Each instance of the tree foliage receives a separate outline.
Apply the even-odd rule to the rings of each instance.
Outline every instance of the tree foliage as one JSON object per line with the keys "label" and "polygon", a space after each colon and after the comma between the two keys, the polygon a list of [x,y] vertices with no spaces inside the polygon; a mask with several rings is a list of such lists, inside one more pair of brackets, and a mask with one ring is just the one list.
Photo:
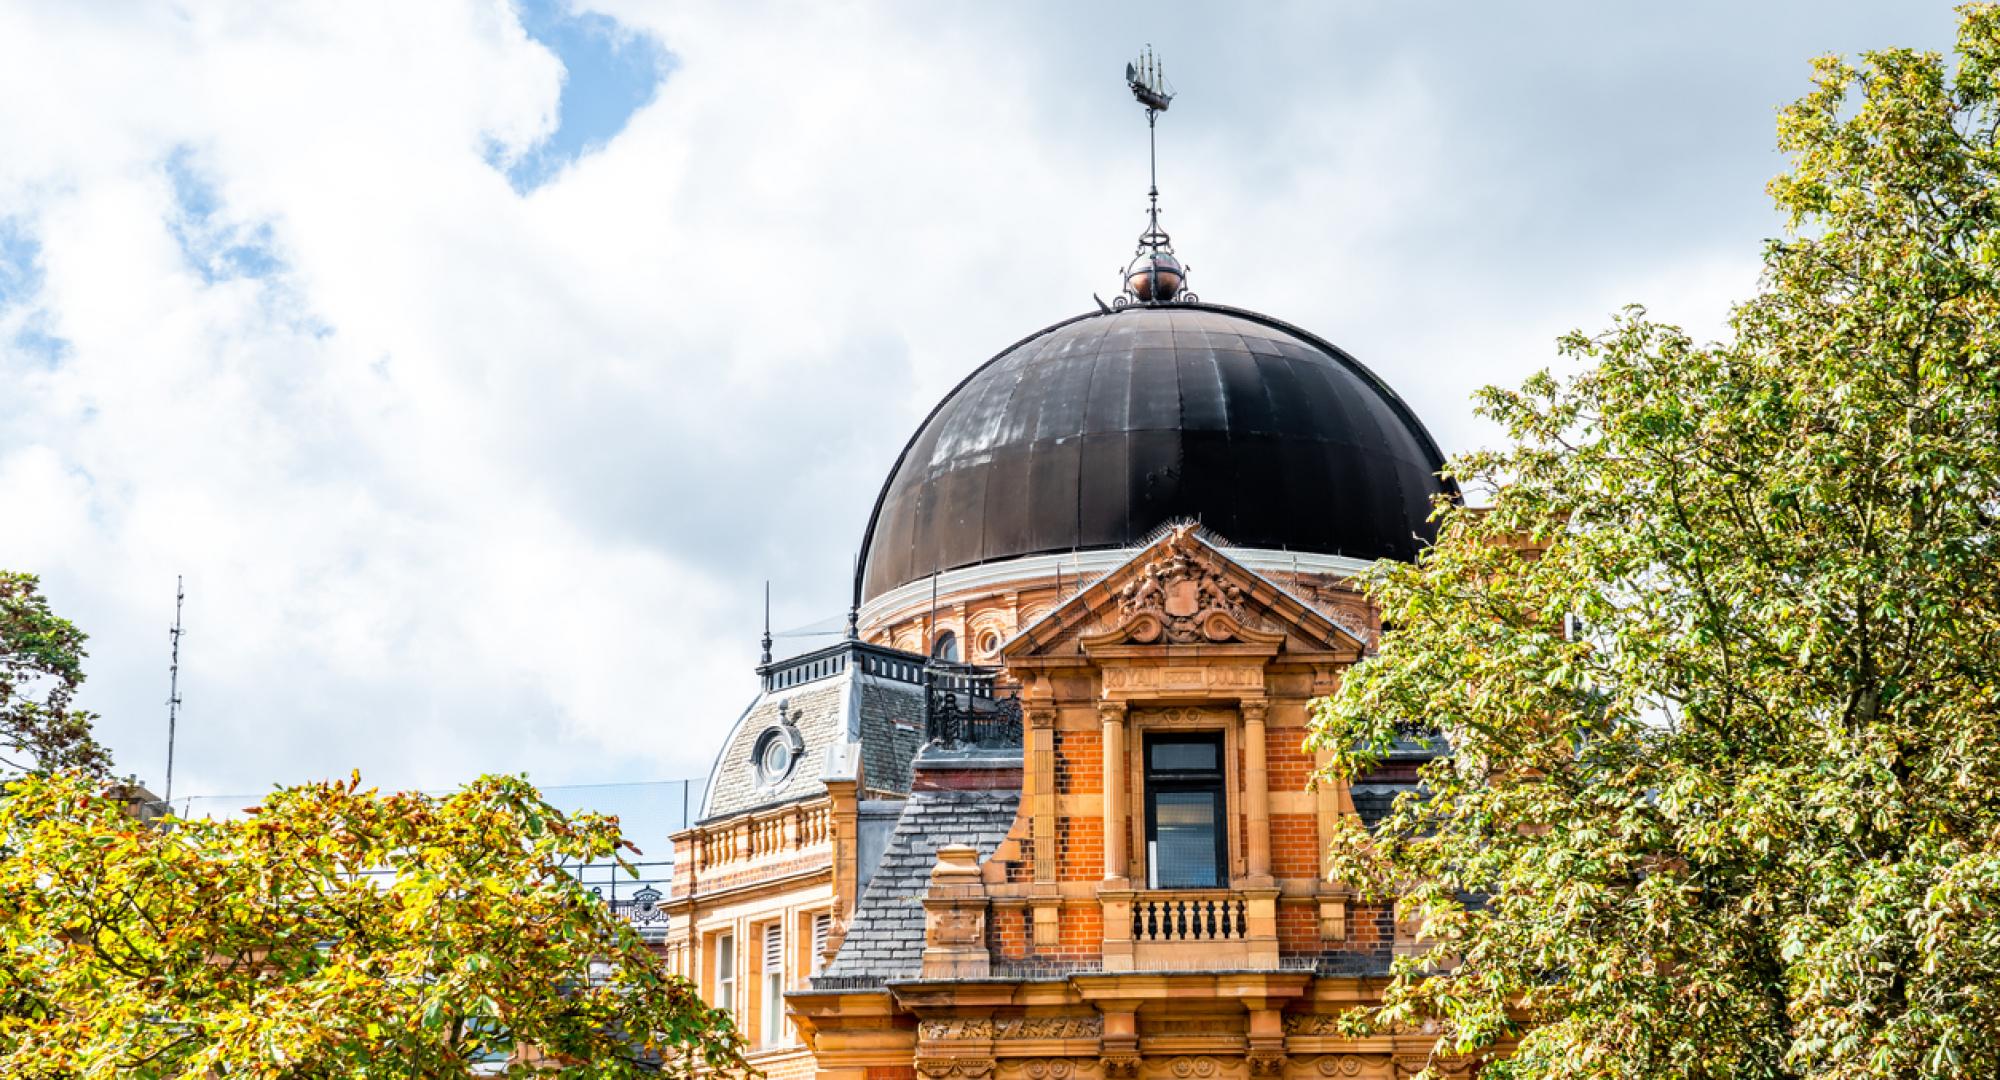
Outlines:
{"label": "tree foliage", "polygon": [[1733,312],[1727,341],[1703,345],[1631,308],[1604,333],[1562,341],[1577,370],[1482,394],[1482,409],[1511,433],[1511,448],[1458,458],[1453,474],[1492,493],[1490,509],[1443,508],[1440,541],[1414,566],[1387,569],[1373,587],[1392,631],[1315,715],[1333,776],[1363,775],[1412,724],[1443,732],[1452,754],[1426,767],[1424,798],[1402,797],[1374,837],[1350,828],[1335,845],[1342,872],[1420,918],[1429,952],[1402,964],[1372,1022],[1431,1020],[1460,1051],[1521,1038],[1502,1075],[1553,1077],[1951,1077],[2000,1075],[2000,302],[2000,14],[1984,5],[1962,8],[1957,60],[1901,49],[1815,63],[1812,92],[1782,113],[1778,135],[1792,165],[1769,189],[1790,226],[1766,248],[1763,284]]}
{"label": "tree foliage", "polygon": [[0,570],[0,771],[16,773],[72,769],[103,775],[110,767],[109,753],[91,737],[92,714],[69,705],[82,682],[85,634],[50,610],[35,575]]}
{"label": "tree foliage", "polygon": [[0,1000],[0,1073],[10,1077],[452,1077],[513,1057],[515,1071],[597,1077],[743,1070],[741,1043],[725,1014],[705,1006],[689,983],[670,974],[624,922],[562,867],[614,857],[622,845],[614,818],[559,813],[521,779],[487,777],[447,797],[363,791],[356,780],[279,789],[241,820],[138,822],[118,802],[75,775],[23,779],[0,805]]}

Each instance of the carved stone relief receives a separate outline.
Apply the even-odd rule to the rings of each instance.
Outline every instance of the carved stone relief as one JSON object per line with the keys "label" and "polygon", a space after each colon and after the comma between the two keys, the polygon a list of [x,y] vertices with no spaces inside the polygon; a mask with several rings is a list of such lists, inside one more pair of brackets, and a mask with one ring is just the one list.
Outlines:
{"label": "carved stone relief", "polygon": [[1389,1077],[1391,1073],[1391,1059],[1385,1055],[1340,1054],[1321,1056],[1314,1064],[1313,1069],[1319,1076],[1333,1078],[1337,1080],[1372,1080]]}
{"label": "carved stone relief", "polygon": [[1024,1060],[1019,1065],[1019,1074],[1027,1080],[1073,1080],[1094,1068],[1096,1061],[1089,1059],[1045,1059],[1037,1058]]}
{"label": "carved stone relief", "polygon": [[1250,1072],[1253,1077],[1280,1077],[1284,1074],[1287,1057],[1281,1050],[1262,1050],[1252,1049],[1246,1057]]}
{"label": "carved stone relief", "polygon": [[[1339,1027],[1341,1016],[1334,1014],[1302,1014],[1287,1014],[1284,1019],[1284,1030],[1287,1035],[1312,1035],[1335,1036],[1343,1034]],[[1437,1034],[1439,1029],[1436,1020],[1427,1019],[1417,1024],[1399,1022],[1388,1026],[1384,1034],[1405,1035]]]}
{"label": "carved stone relief", "polygon": [[1230,626],[1214,618],[1219,614],[1240,625],[1246,617],[1245,598],[1241,589],[1175,545],[1147,563],[1136,578],[1118,594],[1118,610],[1122,622],[1129,625],[1151,616],[1146,625],[1135,627],[1130,640],[1143,644],[1161,641],[1178,644],[1231,640]]}
{"label": "carved stone relief", "polygon": [[994,1026],[991,1018],[976,1017],[968,1018],[926,1019],[919,1024],[919,1033],[921,1041],[977,1039],[989,1039],[993,1037]]}
{"label": "carved stone relief", "polygon": [[1110,1051],[1102,1055],[1100,1060],[1106,1080],[1135,1080],[1141,1070],[1142,1060],[1138,1053],[1131,1051]]}
{"label": "carved stone relief", "polygon": [[1253,629],[1253,616],[1245,591],[1212,562],[1194,538],[1192,525],[1179,529],[1112,598],[1114,602],[1100,614],[1095,633],[1085,635],[1084,644],[1183,644],[1235,642],[1251,638],[1266,640],[1272,628],[1261,618]]}
{"label": "carved stone relief", "polygon": [[918,1057],[914,1063],[918,1074],[931,1080],[980,1080],[993,1075],[996,1062],[991,1057]]}
{"label": "carved stone relief", "polygon": [[1336,1015],[1312,1013],[1310,1014],[1289,1014],[1284,1017],[1284,1032],[1288,1035],[1340,1035],[1338,1026],[1340,1018]]}
{"label": "carved stone relief", "polygon": [[984,1039],[1005,1040],[1069,1039],[1098,1038],[1104,1029],[1102,1015],[1084,1015],[948,1018],[923,1020],[919,1026],[919,1038],[923,1042]]}

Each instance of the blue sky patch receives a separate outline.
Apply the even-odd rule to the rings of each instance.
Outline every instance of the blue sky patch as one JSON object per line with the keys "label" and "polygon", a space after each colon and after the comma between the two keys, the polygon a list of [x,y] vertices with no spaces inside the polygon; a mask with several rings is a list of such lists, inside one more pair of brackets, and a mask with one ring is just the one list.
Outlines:
{"label": "blue sky patch", "polygon": [[[9,316],[20,305],[33,305],[44,278],[38,262],[41,252],[41,244],[20,218],[0,217],[0,317]],[[53,369],[70,351],[71,343],[51,332],[47,311],[35,306],[29,306],[9,337],[0,338],[7,346]]]}
{"label": "blue sky patch", "polygon": [[29,297],[39,288],[41,277],[37,262],[40,251],[40,243],[18,218],[0,217],[0,310]]}
{"label": "blue sky patch", "polygon": [[520,0],[516,9],[527,35],[553,52],[565,70],[555,132],[510,161],[498,146],[488,150],[488,161],[503,171],[516,191],[524,195],[553,179],[565,166],[601,148],[623,131],[631,116],[653,100],[673,65],[672,56],[655,36],[627,28],[605,14],[575,11],[569,0]]}
{"label": "blue sky patch", "polygon": [[182,146],[168,156],[163,168],[171,184],[176,212],[168,224],[188,264],[208,285],[240,278],[264,279],[283,269],[284,264],[274,251],[274,238],[268,223],[245,226],[231,223],[219,217],[220,198],[213,184],[195,168],[191,149]]}

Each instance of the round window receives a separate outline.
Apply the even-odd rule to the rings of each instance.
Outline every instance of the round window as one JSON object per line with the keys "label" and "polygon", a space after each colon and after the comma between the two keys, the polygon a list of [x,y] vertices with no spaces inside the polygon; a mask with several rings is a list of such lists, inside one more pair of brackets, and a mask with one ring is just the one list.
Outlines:
{"label": "round window", "polygon": [[980,642],[981,653],[989,656],[997,653],[1002,643],[1000,636],[996,631],[988,630],[981,635]]}
{"label": "round window", "polygon": [[758,742],[753,759],[759,785],[765,787],[775,786],[785,779],[796,762],[798,749],[795,744],[796,736],[786,729],[774,728],[763,735]]}

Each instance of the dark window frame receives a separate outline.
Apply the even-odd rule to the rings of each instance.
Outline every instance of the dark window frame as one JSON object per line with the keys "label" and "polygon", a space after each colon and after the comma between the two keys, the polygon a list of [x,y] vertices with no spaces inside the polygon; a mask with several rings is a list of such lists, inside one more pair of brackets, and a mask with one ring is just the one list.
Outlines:
{"label": "dark window frame", "polygon": [[935,635],[930,652],[931,658],[949,663],[960,662],[961,658],[957,635],[951,630],[941,630]]}
{"label": "dark window frame", "polygon": [[[1215,863],[1211,884],[1162,884],[1158,889],[1225,889],[1229,882],[1229,819],[1227,741],[1222,730],[1146,732],[1142,738],[1144,807],[1147,881],[1161,881],[1161,868],[1156,858],[1158,833],[1157,797],[1161,794],[1207,794],[1212,795]],[[1155,769],[1155,747],[1169,745],[1207,745],[1215,749],[1213,769]]]}

